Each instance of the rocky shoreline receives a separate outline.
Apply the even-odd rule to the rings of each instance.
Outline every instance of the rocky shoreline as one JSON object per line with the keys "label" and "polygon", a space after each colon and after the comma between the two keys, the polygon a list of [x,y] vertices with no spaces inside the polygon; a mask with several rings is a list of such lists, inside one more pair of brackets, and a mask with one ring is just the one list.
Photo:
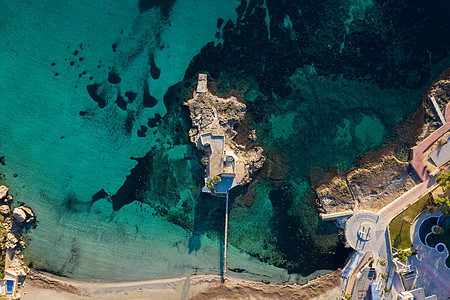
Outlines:
{"label": "rocky shoreline", "polygon": [[0,215],[1,249],[1,278],[15,281],[15,283],[12,294],[13,299],[20,298],[20,294],[16,294],[18,285],[22,283],[30,270],[23,260],[23,251],[26,246],[24,239],[24,235],[31,227],[35,225],[36,219],[35,214],[31,208],[22,204],[12,210],[13,204],[13,196],[9,194],[9,188],[3,184],[0,188]]}
{"label": "rocky shoreline", "polygon": [[367,210],[376,212],[408,190],[420,183],[420,179],[408,163],[410,149],[418,144],[442,125],[431,101],[433,96],[443,113],[450,100],[450,69],[448,69],[435,81],[424,95],[421,106],[395,129],[395,138],[383,146],[375,152],[367,153],[360,158],[355,168],[340,174],[334,170],[314,187],[317,197],[317,210],[322,214],[337,213],[358,209]]}

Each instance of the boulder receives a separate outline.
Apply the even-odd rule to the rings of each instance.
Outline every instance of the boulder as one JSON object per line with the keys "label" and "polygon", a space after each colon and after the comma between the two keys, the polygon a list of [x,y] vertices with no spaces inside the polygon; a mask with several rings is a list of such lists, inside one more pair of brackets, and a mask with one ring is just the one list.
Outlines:
{"label": "boulder", "polygon": [[14,209],[13,214],[14,218],[20,223],[30,223],[35,221],[35,215],[33,211],[30,207],[25,206],[21,206],[19,207]]}
{"label": "boulder", "polygon": [[7,214],[10,212],[10,207],[8,205],[4,204],[5,205],[0,205],[0,214],[6,215]]}
{"label": "boulder", "polygon": [[0,199],[2,199],[6,197],[9,189],[7,186],[3,185],[1,186],[0,187]]}
{"label": "boulder", "polygon": [[22,209],[24,207],[19,207],[14,209],[13,214],[14,218],[20,223],[26,222],[27,216],[26,212]]}
{"label": "boulder", "polygon": [[9,241],[11,245],[15,246],[19,241],[15,235],[10,232],[7,235],[7,237],[8,243]]}
{"label": "boulder", "polygon": [[31,222],[35,221],[35,214],[34,212],[30,207],[26,206],[21,206],[22,210],[26,213],[27,217],[27,222]]}

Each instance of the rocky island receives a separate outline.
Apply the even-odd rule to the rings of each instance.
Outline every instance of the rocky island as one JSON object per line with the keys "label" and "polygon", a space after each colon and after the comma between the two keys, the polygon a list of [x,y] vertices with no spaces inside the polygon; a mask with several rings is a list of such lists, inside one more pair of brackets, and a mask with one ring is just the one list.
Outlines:
{"label": "rocky island", "polygon": [[[263,150],[259,145],[248,149],[243,145],[238,144],[234,139],[237,134],[236,130],[246,115],[246,105],[235,97],[230,97],[226,99],[218,97],[210,93],[208,89],[207,74],[199,74],[198,84],[192,98],[183,104],[189,107],[192,126],[189,132],[189,136],[192,143],[205,154],[201,160],[206,167],[205,184],[202,192],[211,193],[218,196],[226,195],[230,189],[238,185],[244,185],[250,182],[253,175],[263,167],[266,158],[263,154]],[[248,139],[255,140],[257,135],[252,131],[249,135]]]}

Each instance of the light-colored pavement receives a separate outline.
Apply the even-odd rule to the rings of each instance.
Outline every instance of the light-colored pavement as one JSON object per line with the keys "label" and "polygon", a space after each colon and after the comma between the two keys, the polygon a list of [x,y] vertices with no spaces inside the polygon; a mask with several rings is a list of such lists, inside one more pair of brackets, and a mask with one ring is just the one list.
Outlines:
{"label": "light-colored pavement", "polygon": [[446,124],[446,120],[443,115],[441,110],[440,110],[439,106],[436,101],[434,97],[432,96],[431,95],[430,100],[431,100],[433,105],[435,108],[442,123],[442,124]]}
{"label": "light-colored pavement", "polygon": [[389,224],[392,219],[405,209],[421,198],[428,193],[437,187],[435,177],[430,177],[429,179],[421,183],[402,195],[379,211],[379,214],[385,213],[386,220],[386,224]]}
{"label": "light-colored pavement", "polygon": [[384,237],[384,232],[386,229],[386,225],[382,216],[381,220],[379,215],[369,211],[361,211],[353,216],[347,221],[345,229],[345,234],[347,241],[352,248],[358,251],[368,251],[377,252]]}
{"label": "light-colored pavement", "polygon": [[398,280],[396,280],[389,233],[387,226],[394,217],[428,193],[437,187],[434,176],[418,185],[392,202],[377,213],[366,211],[359,211],[346,222],[345,231],[345,236],[348,243],[352,248],[358,251],[371,251],[375,261],[386,260],[388,264],[382,271],[388,275],[388,280],[382,280],[384,286],[391,290],[390,292],[385,294],[385,299],[396,299],[398,294],[402,291],[403,287],[398,284]]}
{"label": "light-colored pavement", "polygon": [[[377,213],[366,211],[358,211],[347,220],[345,228],[345,236],[348,243],[352,248],[358,251],[371,251],[375,260],[385,259],[388,263],[385,271],[388,275],[388,279],[384,281],[384,286],[391,289],[391,292],[385,295],[386,299],[396,299],[398,293],[402,288],[398,283],[398,278],[396,279],[395,274],[389,232],[387,226],[394,217],[437,187],[435,177],[430,177],[423,163],[423,154],[425,150],[441,136],[450,129],[450,103],[446,106],[445,113],[445,117],[446,123],[434,132],[413,149],[411,164],[423,182],[413,188],[386,206]],[[421,259],[437,263],[433,259],[436,255],[421,249],[424,254],[416,259],[418,263],[417,271],[427,275],[421,276],[427,279],[420,286],[429,286],[431,280],[444,288],[444,292],[450,296],[449,283],[450,283],[450,274],[447,274],[449,277],[436,277],[430,267],[433,264],[421,263]],[[412,239],[415,246],[417,246],[417,240]],[[446,280],[445,285],[441,282],[443,278]],[[416,233],[414,238],[419,239]],[[422,245],[422,248],[430,248]],[[432,248],[431,251],[438,252]],[[444,266],[445,270],[450,273]]]}

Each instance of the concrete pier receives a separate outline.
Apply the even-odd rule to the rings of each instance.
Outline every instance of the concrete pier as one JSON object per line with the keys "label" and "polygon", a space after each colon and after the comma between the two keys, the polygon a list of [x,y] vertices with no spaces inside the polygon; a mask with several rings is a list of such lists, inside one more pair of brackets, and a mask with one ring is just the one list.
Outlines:
{"label": "concrete pier", "polygon": [[227,265],[227,238],[228,220],[228,206],[229,195],[227,191],[226,198],[226,202],[225,221],[225,227],[224,232],[225,230],[224,239],[224,251],[222,277],[222,282],[224,282],[226,277]]}

